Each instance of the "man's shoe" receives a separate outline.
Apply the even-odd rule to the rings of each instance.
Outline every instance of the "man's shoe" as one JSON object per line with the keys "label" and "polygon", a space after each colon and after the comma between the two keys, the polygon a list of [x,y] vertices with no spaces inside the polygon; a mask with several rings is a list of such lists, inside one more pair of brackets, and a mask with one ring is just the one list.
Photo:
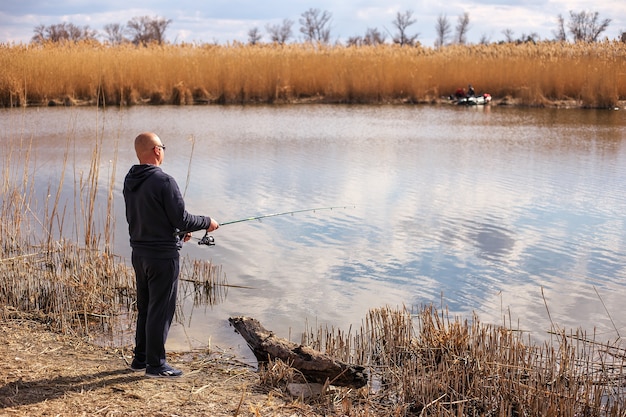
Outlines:
{"label": "man's shoe", "polygon": [[173,368],[166,364],[160,367],[152,367],[148,365],[146,368],[146,376],[156,378],[176,378],[182,376],[183,372],[180,370]]}
{"label": "man's shoe", "polygon": [[142,372],[146,370],[146,364],[138,361],[135,359],[133,359],[132,364],[131,362],[130,369],[133,371],[138,372]]}

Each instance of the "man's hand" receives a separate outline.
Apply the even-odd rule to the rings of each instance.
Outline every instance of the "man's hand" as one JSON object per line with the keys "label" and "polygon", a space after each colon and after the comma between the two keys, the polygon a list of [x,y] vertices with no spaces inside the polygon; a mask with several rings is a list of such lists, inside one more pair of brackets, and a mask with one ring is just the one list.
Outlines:
{"label": "man's hand", "polygon": [[213,219],[211,219],[211,221],[210,226],[205,230],[209,233],[219,228],[219,223]]}

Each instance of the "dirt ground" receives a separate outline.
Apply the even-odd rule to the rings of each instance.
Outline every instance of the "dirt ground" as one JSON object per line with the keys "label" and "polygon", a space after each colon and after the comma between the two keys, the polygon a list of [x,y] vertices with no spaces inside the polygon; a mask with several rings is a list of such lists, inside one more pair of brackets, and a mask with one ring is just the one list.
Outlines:
{"label": "dirt ground", "polygon": [[22,319],[0,321],[0,357],[4,359],[0,373],[0,415],[5,416],[255,416],[337,416],[346,415],[339,410],[329,411],[328,402],[320,409],[320,402],[312,404],[284,393],[280,389],[264,386],[256,370],[231,358],[220,357],[206,352],[168,352],[168,362],[184,371],[186,375],[174,381],[144,377],[143,373],[130,371],[127,364],[131,359],[130,348],[105,348],[88,343],[80,338],[53,333],[40,323]]}

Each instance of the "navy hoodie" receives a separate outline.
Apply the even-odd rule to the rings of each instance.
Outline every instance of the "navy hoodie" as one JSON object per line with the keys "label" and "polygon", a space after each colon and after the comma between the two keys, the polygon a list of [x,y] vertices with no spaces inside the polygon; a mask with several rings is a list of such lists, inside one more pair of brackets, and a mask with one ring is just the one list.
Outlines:
{"label": "navy hoodie", "polygon": [[182,241],[179,236],[175,235],[177,231],[194,231],[208,228],[211,221],[210,217],[189,214],[185,209],[185,205],[178,186],[174,179],[158,166],[144,164],[132,166],[125,178],[123,191],[126,207],[126,218],[129,226],[130,244],[135,254],[142,256],[160,258],[174,258],[178,256],[178,252],[182,246]]}

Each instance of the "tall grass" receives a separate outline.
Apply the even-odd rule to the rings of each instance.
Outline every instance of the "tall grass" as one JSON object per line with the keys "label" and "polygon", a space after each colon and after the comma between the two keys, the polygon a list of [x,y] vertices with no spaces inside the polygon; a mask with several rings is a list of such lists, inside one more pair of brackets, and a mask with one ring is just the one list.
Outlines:
{"label": "tall grass", "polygon": [[[123,305],[130,306],[133,278],[123,260],[101,246],[101,225],[95,220],[99,218],[97,206],[100,157],[96,147],[85,180],[80,175],[73,180],[75,202],[69,203],[62,198],[66,181],[71,145],[71,132],[69,133],[58,184],[37,183],[38,177],[34,173],[38,166],[30,159],[31,145],[29,141],[5,140],[5,153],[2,162],[2,194],[0,201],[0,294],[4,302],[4,309],[0,312],[0,316],[23,316],[36,317],[62,331],[87,334],[97,326],[108,331]],[[105,206],[111,210],[112,188],[110,188]],[[112,220],[110,214],[106,219],[110,229]]]}
{"label": "tall grass", "polygon": [[106,46],[96,43],[29,45],[0,45],[0,106],[14,106],[52,104],[98,103],[107,105],[221,103],[264,103],[314,101],[341,103],[433,102],[471,83],[478,92],[487,92],[497,99],[515,100],[526,105],[547,105],[566,100],[588,107],[611,107],[626,99],[626,43],[607,41],[599,43],[553,43],[498,44],[467,46],[450,46],[436,50],[427,48],[410,48],[388,45],[369,47],[318,46],[305,44],[283,45],[153,45],[148,47]]}
{"label": "tall grass", "polygon": [[371,368],[371,392],[368,398],[370,404],[387,404],[388,415],[457,416],[623,416],[626,411],[625,381],[626,351],[617,341],[602,341],[581,331],[554,330],[553,336],[548,342],[536,343],[514,328],[481,323],[477,316],[470,320],[458,318],[450,319],[446,313],[429,306],[413,313],[405,309],[380,308],[371,310],[360,331],[353,334],[327,329],[310,330],[303,335],[303,342],[345,360],[367,365]]}

